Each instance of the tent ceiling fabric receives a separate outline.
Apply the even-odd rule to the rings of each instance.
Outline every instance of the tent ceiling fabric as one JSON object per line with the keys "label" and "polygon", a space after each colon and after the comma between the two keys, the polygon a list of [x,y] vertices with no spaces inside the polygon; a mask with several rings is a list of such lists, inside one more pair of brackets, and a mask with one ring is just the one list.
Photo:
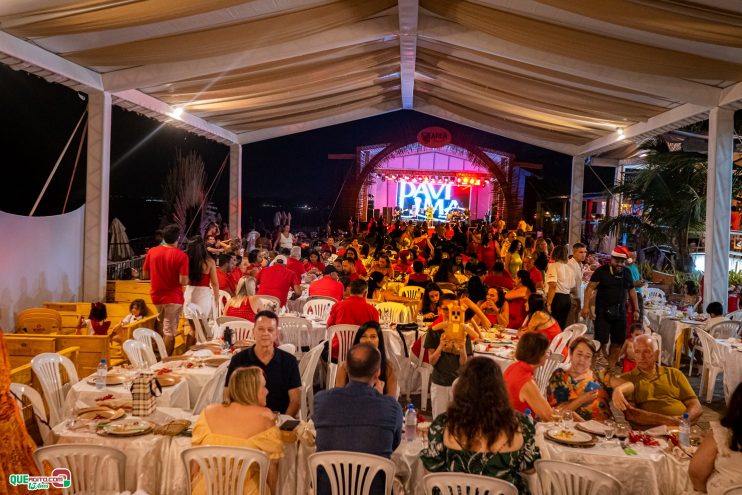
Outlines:
{"label": "tent ceiling fabric", "polygon": [[[459,120],[561,152],[632,147],[620,139],[606,140],[620,128],[640,127],[656,121],[672,126],[659,116],[671,111],[686,123],[706,114],[690,110],[716,106],[721,99],[741,92],[736,85],[742,81],[742,8],[733,2],[711,2],[703,0],[616,0],[609,2],[586,0],[427,0],[404,2],[404,33],[400,33],[398,0],[147,0],[7,0],[0,4],[0,30],[103,76],[103,86],[112,91],[135,90],[234,133],[245,143],[402,108],[402,91],[409,100],[410,75],[414,68],[413,106],[432,114],[455,116]],[[402,58],[413,49],[414,57]]]}

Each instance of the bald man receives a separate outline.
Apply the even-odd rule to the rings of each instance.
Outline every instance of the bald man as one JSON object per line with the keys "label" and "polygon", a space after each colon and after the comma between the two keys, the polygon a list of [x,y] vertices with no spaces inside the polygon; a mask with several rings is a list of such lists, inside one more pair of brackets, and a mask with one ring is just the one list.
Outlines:
{"label": "bald man", "polygon": [[[660,425],[678,426],[682,414],[687,412],[691,423],[696,423],[703,411],[700,402],[687,379],[678,369],[658,365],[659,348],[656,340],[649,335],[640,335],[633,340],[637,365],[635,369],[621,377],[628,382],[618,392],[614,392],[613,399],[614,405],[623,412],[626,419],[634,426],[644,428]],[[630,400],[626,400],[624,394],[629,395]]]}

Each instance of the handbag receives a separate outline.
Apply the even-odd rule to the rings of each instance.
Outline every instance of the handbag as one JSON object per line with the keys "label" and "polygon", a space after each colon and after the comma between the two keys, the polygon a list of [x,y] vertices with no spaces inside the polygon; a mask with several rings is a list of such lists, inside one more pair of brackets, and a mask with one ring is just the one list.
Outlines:
{"label": "handbag", "polygon": [[162,389],[153,372],[149,370],[143,371],[133,380],[131,389],[132,397],[132,416],[148,416],[156,411],[156,398],[161,395]]}

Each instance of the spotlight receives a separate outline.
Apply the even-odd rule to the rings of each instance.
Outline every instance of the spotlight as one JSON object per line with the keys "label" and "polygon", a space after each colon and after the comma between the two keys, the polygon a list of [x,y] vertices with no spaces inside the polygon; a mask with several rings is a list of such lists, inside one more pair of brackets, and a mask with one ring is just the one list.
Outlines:
{"label": "spotlight", "polygon": [[621,127],[617,128],[617,131],[619,138],[624,138],[625,135],[624,132],[623,128],[619,128]]}
{"label": "spotlight", "polygon": [[183,108],[181,107],[174,107],[172,111],[172,116],[176,118],[180,118],[182,116],[183,112]]}

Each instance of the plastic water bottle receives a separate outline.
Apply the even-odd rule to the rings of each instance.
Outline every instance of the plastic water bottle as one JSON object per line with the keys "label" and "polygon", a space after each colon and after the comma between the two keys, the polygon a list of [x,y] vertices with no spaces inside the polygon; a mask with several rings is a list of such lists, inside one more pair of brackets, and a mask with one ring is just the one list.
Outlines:
{"label": "plastic water bottle", "polygon": [[690,446],[690,425],[689,416],[687,412],[682,414],[679,424],[679,442],[681,446],[685,448]]}
{"label": "plastic water bottle", "polygon": [[424,326],[424,317],[422,313],[422,312],[417,313],[416,322],[418,329],[422,329]]}
{"label": "plastic water bottle", "polygon": [[417,422],[417,413],[413,403],[409,403],[406,411],[404,416],[405,434],[406,440],[412,441],[416,438]]}
{"label": "plastic water bottle", "polygon": [[524,412],[525,415],[529,421],[533,424],[535,423],[535,419],[534,419],[532,410],[530,408],[526,408]]}
{"label": "plastic water bottle", "polygon": [[101,390],[105,389],[107,380],[107,369],[108,371],[106,360],[105,358],[102,358],[97,368],[95,384],[96,389]]}

